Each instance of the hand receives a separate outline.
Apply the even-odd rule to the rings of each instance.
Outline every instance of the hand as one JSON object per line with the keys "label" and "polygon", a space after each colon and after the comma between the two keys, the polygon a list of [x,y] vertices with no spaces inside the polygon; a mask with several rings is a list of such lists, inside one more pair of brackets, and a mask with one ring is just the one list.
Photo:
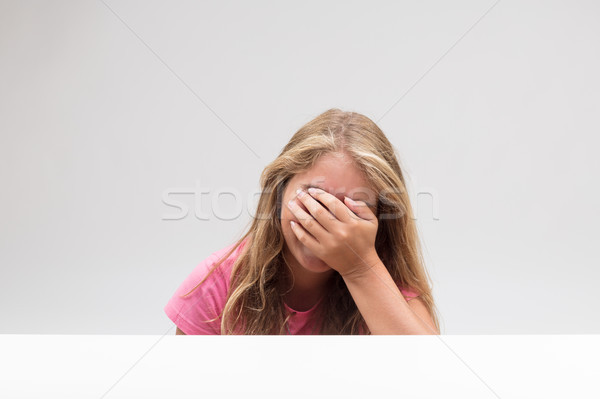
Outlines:
{"label": "hand", "polygon": [[[298,239],[303,244],[328,265],[340,273],[343,277],[363,272],[371,267],[379,260],[375,247],[375,240],[378,228],[377,218],[363,201],[354,201],[349,198],[345,197],[343,202],[334,196],[322,190],[315,188],[308,188],[310,195],[303,191],[298,190],[296,198],[289,201],[288,206],[301,224],[291,222],[292,230]],[[301,201],[310,213],[305,212],[295,201]]]}

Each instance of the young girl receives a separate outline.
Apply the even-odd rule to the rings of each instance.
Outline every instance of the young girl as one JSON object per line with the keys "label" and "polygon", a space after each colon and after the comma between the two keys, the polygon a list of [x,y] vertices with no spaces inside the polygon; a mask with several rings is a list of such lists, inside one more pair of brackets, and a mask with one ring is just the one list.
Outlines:
{"label": "young girl", "polygon": [[438,319],[428,276],[423,263],[418,237],[404,178],[391,143],[373,121],[360,114],[331,109],[303,126],[291,139],[276,159],[264,169],[260,179],[261,193],[256,214],[247,232],[235,243],[215,252],[197,266],[177,290],[163,310],[177,326],[177,334],[440,334]]}

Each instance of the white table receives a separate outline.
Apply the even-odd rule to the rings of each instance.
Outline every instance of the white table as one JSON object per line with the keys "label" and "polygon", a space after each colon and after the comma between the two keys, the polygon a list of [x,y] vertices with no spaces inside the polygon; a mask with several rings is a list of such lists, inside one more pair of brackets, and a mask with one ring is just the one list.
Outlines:
{"label": "white table", "polygon": [[286,398],[397,398],[405,397],[452,398],[600,398],[599,376],[600,335],[392,336],[165,336],[41,335],[0,335],[0,398],[189,398],[253,397]]}

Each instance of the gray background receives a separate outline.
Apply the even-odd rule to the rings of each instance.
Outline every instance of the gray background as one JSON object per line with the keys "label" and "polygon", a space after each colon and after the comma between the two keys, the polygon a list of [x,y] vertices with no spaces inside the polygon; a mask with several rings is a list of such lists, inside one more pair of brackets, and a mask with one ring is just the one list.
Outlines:
{"label": "gray background", "polygon": [[[591,1],[319,2],[264,2],[0,1],[0,162],[2,221],[0,225],[0,333],[71,334],[163,334],[172,324],[162,309],[180,283],[203,258],[238,239],[250,221],[253,204],[248,197],[258,189],[258,176],[300,126],[332,106],[362,113],[377,121],[398,151],[408,176],[435,296],[442,318],[443,334],[600,333],[598,252],[598,156],[600,42],[599,3]],[[186,218],[166,220],[182,212],[162,202],[169,191],[193,191],[197,185],[212,192],[236,191],[244,209],[239,217],[226,220],[238,207],[232,195],[169,194],[168,202],[179,201],[189,207]],[[209,221],[196,219],[194,212],[209,214]]]}

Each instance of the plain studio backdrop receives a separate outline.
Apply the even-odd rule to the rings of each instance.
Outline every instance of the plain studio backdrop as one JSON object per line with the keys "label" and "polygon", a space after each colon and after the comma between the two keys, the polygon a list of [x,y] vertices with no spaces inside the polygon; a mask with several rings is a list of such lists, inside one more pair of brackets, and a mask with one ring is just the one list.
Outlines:
{"label": "plain studio backdrop", "polygon": [[173,325],[162,309],[177,287],[201,260],[239,238],[251,221],[260,173],[276,156],[299,127],[329,108],[360,112],[377,122],[396,149],[406,173],[444,334],[494,334],[599,333],[600,274],[597,248],[600,204],[598,145],[600,102],[600,3],[591,1],[319,2],[174,2],[172,1],[0,1],[0,164],[2,220],[0,227],[0,333],[39,334],[163,334]]}

